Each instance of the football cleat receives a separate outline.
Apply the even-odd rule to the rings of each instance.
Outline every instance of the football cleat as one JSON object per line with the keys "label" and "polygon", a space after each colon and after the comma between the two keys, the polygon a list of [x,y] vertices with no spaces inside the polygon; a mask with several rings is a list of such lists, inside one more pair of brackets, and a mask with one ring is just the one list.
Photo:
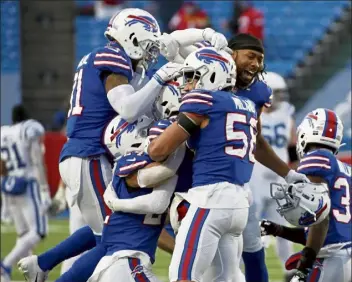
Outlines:
{"label": "football cleat", "polygon": [[23,274],[27,282],[44,282],[47,280],[48,276],[48,271],[44,271],[39,267],[38,262],[38,257],[35,255],[31,255],[33,256],[29,256],[22,259],[18,262],[18,267],[19,269]]}

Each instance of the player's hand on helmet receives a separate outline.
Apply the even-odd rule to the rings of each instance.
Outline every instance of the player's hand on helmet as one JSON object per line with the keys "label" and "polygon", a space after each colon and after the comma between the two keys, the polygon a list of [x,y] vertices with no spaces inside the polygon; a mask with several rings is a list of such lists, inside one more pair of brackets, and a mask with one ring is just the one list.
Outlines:
{"label": "player's hand on helmet", "polygon": [[289,184],[290,184],[298,182],[310,182],[306,175],[299,173],[291,169],[287,175],[286,174],[285,181]]}
{"label": "player's hand on helmet", "polygon": [[106,189],[103,196],[105,202],[108,207],[113,211],[115,211],[114,206],[114,202],[117,198],[118,200],[117,194],[116,194],[114,189],[110,182]]}
{"label": "player's hand on helmet", "polygon": [[220,50],[226,48],[228,44],[226,37],[222,34],[217,32],[214,30],[210,28],[206,28],[203,32],[203,37],[205,41],[209,41],[213,47],[214,46],[217,50]]}
{"label": "player's hand on helmet", "polygon": [[171,80],[172,80],[180,74],[179,70],[180,70],[182,66],[181,64],[173,63],[172,64],[171,62],[166,64],[162,67],[154,74],[153,78],[157,80],[160,84],[163,84]]}
{"label": "player's hand on helmet", "polygon": [[165,33],[163,33],[158,39],[160,43],[160,53],[169,61],[173,61],[178,53],[179,49],[179,45],[177,41],[169,34]]}
{"label": "player's hand on helmet", "polygon": [[308,273],[309,275],[309,270],[297,270],[296,272],[291,279],[290,282],[305,282],[307,281]]}
{"label": "player's hand on helmet", "polygon": [[279,233],[281,229],[281,227],[280,225],[265,219],[264,219],[260,222],[261,236],[265,236],[270,235],[277,236]]}

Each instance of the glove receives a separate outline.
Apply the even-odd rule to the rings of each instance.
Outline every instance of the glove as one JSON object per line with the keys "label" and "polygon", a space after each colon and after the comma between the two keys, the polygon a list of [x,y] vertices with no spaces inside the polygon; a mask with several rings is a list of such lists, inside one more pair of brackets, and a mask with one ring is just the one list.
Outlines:
{"label": "glove", "polygon": [[166,33],[163,33],[158,39],[160,43],[160,53],[169,61],[174,61],[174,60],[178,53],[179,47],[179,45],[177,41],[170,35]]}
{"label": "glove", "polygon": [[205,41],[209,41],[213,47],[214,46],[217,50],[220,50],[226,47],[227,47],[228,43],[226,37],[222,34],[217,32],[210,28],[206,28],[203,32],[203,37]]}
{"label": "glove", "polygon": [[114,208],[114,202],[117,198],[118,200],[117,194],[116,194],[114,189],[110,182],[105,191],[103,197],[106,204],[112,211],[117,211]]}
{"label": "glove", "polygon": [[260,222],[261,236],[265,236],[270,235],[277,236],[277,234],[279,234],[281,226],[273,222],[269,221],[265,219],[264,219]]}
{"label": "glove", "polygon": [[157,71],[153,76],[153,78],[157,80],[160,84],[164,85],[167,82],[174,79],[176,77],[180,75],[179,69],[180,70],[182,66],[181,64],[173,63],[171,63],[171,62],[166,64]]}
{"label": "glove", "polygon": [[49,208],[49,214],[53,216],[55,216],[67,209],[68,206],[66,201],[65,192],[65,188],[64,190],[63,186],[60,186],[57,191],[55,195]]}
{"label": "glove", "polygon": [[308,275],[309,271],[306,272],[306,271],[297,270],[296,272],[291,279],[290,282],[306,282]]}
{"label": "glove", "polygon": [[299,173],[291,169],[287,175],[286,174],[285,181],[289,184],[290,184],[298,182],[310,182],[306,175]]}

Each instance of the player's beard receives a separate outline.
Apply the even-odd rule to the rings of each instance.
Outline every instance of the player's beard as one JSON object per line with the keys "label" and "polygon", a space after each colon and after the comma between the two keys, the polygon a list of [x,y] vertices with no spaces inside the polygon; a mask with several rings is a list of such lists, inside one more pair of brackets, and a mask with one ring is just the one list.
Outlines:
{"label": "player's beard", "polygon": [[257,72],[253,74],[248,72],[247,70],[240,70],[242,71],[238,72],[236,82],[236,86],[240,88],[246,88],[253,80],[256,77],[257,73]]}

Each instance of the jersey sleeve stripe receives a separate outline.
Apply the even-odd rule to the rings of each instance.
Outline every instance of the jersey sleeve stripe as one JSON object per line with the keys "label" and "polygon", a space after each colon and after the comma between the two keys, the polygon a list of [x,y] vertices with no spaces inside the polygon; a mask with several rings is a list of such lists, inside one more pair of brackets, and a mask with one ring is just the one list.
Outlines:
{"label": "jersey sleeve stripe", "polygon": [[110,61],[94,61],[94,65],[98,65],[96,66],[103,65],[110,65],[120,67],[126,69],[128,69],[129,71],[130,67],[124,64],[119,63]]}
{"label": "jersey sleeve stripe", "polygon": [[316,167],[327,169],[331,169],[331,166],[325,164],[317,163],[309,163],[311,164],[300,165],[297,169],[297,171],[301,170],[305,168],[318,168]]}
{"label": "jersey sleeve stripe", "polygon": [[211,95],[202,93],[193,92],[185,95],[184,96],[182,99],[184,100],[188,98],[192,98],[197,97],[206,98],[211,100],[214,98]]}
{"label": "jersey sleeve stripe", "polygon": [[160,133],[164,132],[164,129],[161,129],[157,127],[154,127],[150,128],[149,132]]}
{"label": "jersey sleeve stripe", "polygon": [[137,169],[138,167],[142,167],[148,162],[146,161],[142,161],[129,165],[120,167],[119,170],[120,171],[125,171],[131,169]]}
{"label": "jersey sleeve stripe", "polygon": [[313,156],[309,157],[303,157],[301,161],[301,163],[304,162],[313,160],[324,161],[330,163],[330,162],[329,158],[322,157],[318,156]]}
{"label": "jersey sleeve stripe", "polygon": [[127,61],[123,56],[107,53],[97,53],[96,56],[96,58],[102,58],[100,57],[110,58],[114,58],[127,62]]}
{"label": "jersey sleeve stripe", "polygon": [[213,104],[212,102],[204,101],[206,100],[196,99],[188,99],[184,101],[179,105],[182,106],[183,104],[192,103],[199,103],[206,104],[210,106],[214,105]]}

